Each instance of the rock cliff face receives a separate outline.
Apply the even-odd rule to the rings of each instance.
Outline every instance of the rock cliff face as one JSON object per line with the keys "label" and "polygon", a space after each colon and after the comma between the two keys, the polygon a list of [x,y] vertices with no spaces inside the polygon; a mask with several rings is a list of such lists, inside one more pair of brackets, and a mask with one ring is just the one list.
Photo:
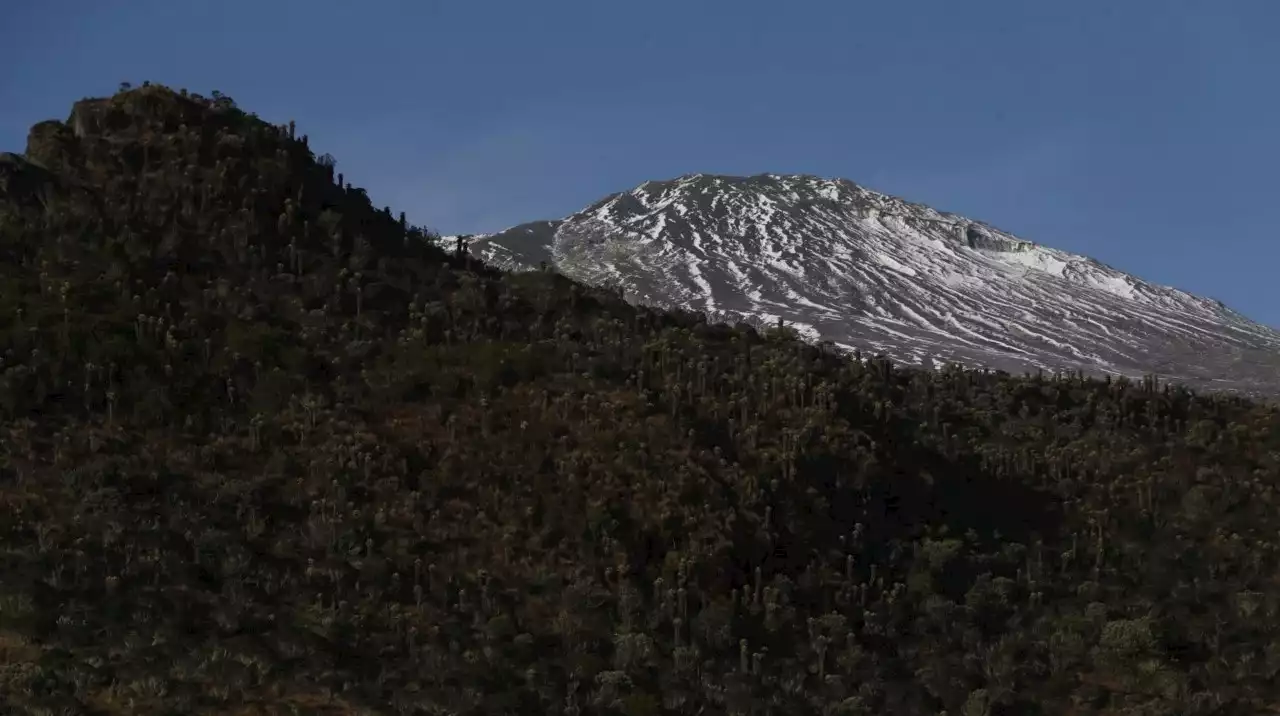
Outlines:
{"label": "rock cliff face", "polygon": [[774,324],[783,321],[811,339],[830,341],[846,348],[883,353],[909,364],[960,363],[1018,372],[1042,370],[1132,375],[1154,373],[1198,387],[1274,396],[1280,394],[1280,333],[1250,320],[1215,301],[1145,281],[1088,258],[1042,246],[979,222],[871,191],[848,181],[777,175],[746,177],[696,175],[648,183],[609,197],[563,220],[537,222],[473,239],[473,253],[504,268],[536,268],[543,262],[583,282],[616,285],[636,302],[701,310],[723,320]]}
{"label": "rock cliff face", "polygon": [[54,178],[43,168],[20,155],[0,152],[0,199],[24,205],[42,202],[43,192]]}

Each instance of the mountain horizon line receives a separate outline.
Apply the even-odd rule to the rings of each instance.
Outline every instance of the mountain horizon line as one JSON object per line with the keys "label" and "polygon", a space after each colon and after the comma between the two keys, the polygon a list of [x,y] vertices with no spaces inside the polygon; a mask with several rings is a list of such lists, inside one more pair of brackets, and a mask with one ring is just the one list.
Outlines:
{"label": "mountain horizon line", "polygon": [[[932,208],[941,216],[990,228],[1012,236],[1022,235],[1004,229],[987,219],[977,219],[958,211],[939,209],[929,204],[908,199],[900,195],[879,190],[844,176],[802,172],[783,172],[767,171],[750,174],[736,174],[721,172],[692,171],[683,173],[667,179],[646,179],[625,189],[609,193],[589,206],[656,184],[664,184],[701,179],[717,179],[731,181],[747,181],[761,179],[784,179],[825,181],[849,185],[905,204]],[[1136,271],[1075,251],[1059,249],[1087,259],[1101,266],[1128,274],[1149,284],[1182,292],[1211,301],[1226,309],[1256,321],[1261,322],[1213,296],[1184,289],[1172,283],[1160,282],[1142,277]],[[482,240],[533,224],[558,222],[581,213],[580,210],[559,218],[544,217],[505,225],[494,231],[459,232],[439,233],[441,243],[450,243],[461,237],[470,240]],[[1052,244],[1028,240],[1034,245],[1057,247]],[[1264,323],[1273,329],[1280,327]]]}
{"label": "mountain horizon line", "polygon": [[483,260],[507,271],[550,266],[581,282],[620,288],[628,298],[647,305],[703,311],[715,319],[768,325],[784,319],[810,340],[827,340],[851,350],[868,344],[911,365],[951,361],[1017,371],[1077,371],[1130,376],[1153,373],[1205,387],[1231,390],[1243,378],[1245,392],[1280,392],[1280,332],[1249,317],[1218,299],[1149,280],[1086,255],[1039,243],[1001,229],[992,223],[874,190],[847,178],[770,172],[742,175],[692,172],[669,179],[652,179],[607,195],[562,218],[537,220],[487,234],[452,234],[439,240],[448,244],[464,236]]}

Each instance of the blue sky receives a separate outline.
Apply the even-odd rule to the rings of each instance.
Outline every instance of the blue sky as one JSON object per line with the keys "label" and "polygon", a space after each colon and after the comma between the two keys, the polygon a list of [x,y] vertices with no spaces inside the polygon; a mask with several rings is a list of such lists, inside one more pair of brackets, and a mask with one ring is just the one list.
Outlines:
{"label": "blue sky", "polygon": [[1280,327],[1280,241],[1272,215],[1280,199],[1280,1],[1078,0],[878,0],[722,0],[521,0],[379,1],[43,0],[0,4],[6,47],[0,70],[0,150],[21,150],[32,122],[66,115],[72,101],[147,79],[204,93],[218,89],[272,122],[296,119],[316,150],[333,154],[351,182],[367,187],[372,198],[444,233],[479,232],[573,212],[610,192],[685,173],[793,172],[845,177],[875,189],[986,221],[1034,241],[1089,255],[1145,278],[1214,297],[1258,320]]}

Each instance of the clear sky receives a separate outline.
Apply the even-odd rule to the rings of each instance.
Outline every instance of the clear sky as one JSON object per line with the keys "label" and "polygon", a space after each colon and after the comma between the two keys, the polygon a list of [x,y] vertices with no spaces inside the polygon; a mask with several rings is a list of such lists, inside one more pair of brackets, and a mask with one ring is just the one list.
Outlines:
{"label": "clear sky", "polygon": [[983,220],[1037,242],[1085,254],[1150,280],[1212,296],[1265,323],[1280,327],[1280,240],[1274,215],[1280,199],[1280,0],[789,0],[447,0],[218,0],[22,0],[0,3],[5,45],[0,70],[0,150],[22,150],[28,125],[48,117],[65,118],[74,99],[112,93],[121,81],[153,80],[207,94],[216,88],[273,123],[293,119],[373,199],[443,233],[484,232],[531,220],[564,216],[615,190],[686,173],[804,173],[844,177],[875,189]]}

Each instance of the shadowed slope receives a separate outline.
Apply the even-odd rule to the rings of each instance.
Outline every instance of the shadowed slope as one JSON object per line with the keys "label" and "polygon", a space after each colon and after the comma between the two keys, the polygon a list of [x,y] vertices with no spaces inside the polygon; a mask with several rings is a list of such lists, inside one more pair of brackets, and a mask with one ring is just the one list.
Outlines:
{"label": "shadowed slope", "polygon": [[639,308],[546,271],[507,275],[432,247],[429,235],[376,208],[289,128],[270,125],[217,100],[150,87],[77,104],[69,121],[37,124],[25,160],[0,160],[0,472],[0,690],[5,713],[662,714],[761,712],[808,714],[1066,713],[1257,713],[1280,701],[1272,674],[1277,636],[1276,482],[1280,424],[1274,408],[1144,382],[1032,379],[963,371],[914,372],[805,345],[792,332],[708,324],[689,314]]}

